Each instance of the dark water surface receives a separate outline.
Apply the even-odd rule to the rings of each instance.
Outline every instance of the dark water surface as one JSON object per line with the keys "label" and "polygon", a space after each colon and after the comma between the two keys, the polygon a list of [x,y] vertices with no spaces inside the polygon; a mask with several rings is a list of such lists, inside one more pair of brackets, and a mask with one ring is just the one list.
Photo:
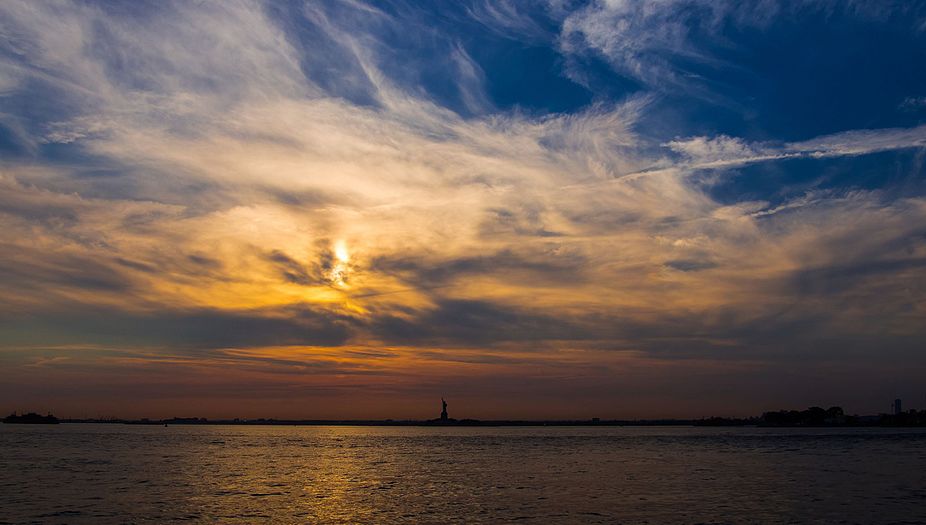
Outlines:
{"label": "dark water surface", "polygon": [[926,431],[913,429],[786,429],[655,427],[545,427],[495,428],[160,426],[65,424],[54,426],[0,425],[0,523],[137,523],[181,520],[218,523],[495,523],[509,521],[548,523],[926,523]]}

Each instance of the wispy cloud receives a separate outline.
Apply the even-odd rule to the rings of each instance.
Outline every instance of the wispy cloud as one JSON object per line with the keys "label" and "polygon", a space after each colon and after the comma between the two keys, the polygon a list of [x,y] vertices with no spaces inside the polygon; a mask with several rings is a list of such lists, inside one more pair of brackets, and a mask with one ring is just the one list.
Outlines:
{"label": "wispy cloud", "polygon": [[[746,3],[729,0],[594,0],[575,10],[563,12],[562,30],[559,36],[559,47],[566,56],[580,58],[589,54],[601,57],[619,73],[636,80],[656,91],[669,92],[681,89],[705,96],[717,96],[705,82],[701,72],[705,70],[737,70],[739,66],[728,58],[738,46],[730,31],[763,32],[777,22],[817,14],[826,17],[841,13],[858,20],[881,20],[901,13],[908,18],[911,29],[922,22],[923,16],[918,7],[907,2],[889,1],[876,3],[857,1],[813,0],[805,2],[783,2],[768,0]],[[581,79],[584,73],[576,67],[569,70],[574,78]]]}
{"label": "wispy cloud", "polygon": [[[863,155],[881,152],[924,147],[926,143],[926,125],[912,128],[897,128],[848,131],[819,137],[804,141],[780,144],[750,143],[738,138],[724,136],[710,137],[700,136],[670,141],[662,146],[680,155],[684,162],[672,166],[691,170],[734,167],[755,163],[801,158],[826,158]],[[665,167],[657,166],[657,170]]]}
{"label": "wispy cloud", "polygon": [[684,86],[691,88],[692,71],[686,71],[685,63],[719,66],[722,60],[694,42],[694,38],[699,37],[722,41],[721,28],[728,23],[747,28],[760,28],[769,22],[781,8],[776,2],[760,2],[749,6],[729,1],[674,0],[638,1],[595,1],[565,17],[559,45],[568,56],[590,52],[599,54],[621,73],[657,89]]}
{"label": "wispy cloud", "polygon": [[900,109],[907,111],[916,111],[921,109],[926,108],[926,97],[908,97],[903,100],[899,106]]}

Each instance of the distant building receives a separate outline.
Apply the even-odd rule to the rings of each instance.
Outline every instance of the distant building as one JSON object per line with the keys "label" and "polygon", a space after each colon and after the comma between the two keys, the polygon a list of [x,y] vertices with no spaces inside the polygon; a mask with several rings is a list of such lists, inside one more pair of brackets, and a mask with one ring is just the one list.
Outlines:
{"label": "distant building", "polygon": [[894,400],[893,405],[893,414],[896,415],[900,415],[902,412],[902,402],[900,398]]}

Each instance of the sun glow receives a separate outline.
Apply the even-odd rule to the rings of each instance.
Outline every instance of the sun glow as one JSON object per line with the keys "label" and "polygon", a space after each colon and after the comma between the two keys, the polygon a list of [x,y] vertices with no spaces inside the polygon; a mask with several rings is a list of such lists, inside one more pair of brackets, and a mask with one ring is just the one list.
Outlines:
{"label": "sun glow", "polygon": [[339,240],[335,244],[333,248],[335,259],[330,275],[331,281],[336,285],[340,287],[347,287],[347,281],[349,269],[349,255],[346,244],[343,240]]}
{"label": "sun glow", "polygon": [[336,242],[334,249],[334,253],[339,262],[343,263],[347,263],[349,260],[349,254],[347,250],[346,244],[342,239]]}

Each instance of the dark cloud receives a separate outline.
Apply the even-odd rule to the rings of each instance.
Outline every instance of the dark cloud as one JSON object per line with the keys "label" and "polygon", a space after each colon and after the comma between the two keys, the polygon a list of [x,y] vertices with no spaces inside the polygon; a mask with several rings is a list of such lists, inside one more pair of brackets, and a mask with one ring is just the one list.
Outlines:
{"label": "dark cloud", "polygon": [[563,248],[555,244],[550,244],[543,248],[530,251],[517,252],[513,250],[503,250],[490,255],[458,258],[446,260],[434,260],[428,256],[419,257],[395,256],[380,256],[371,261],[369,270],[397,276],[409,283],[429,287],[445,285],[457,279],[472,276],[504,276],[506,280],[518,282],[541,282],[552,287],[579,283],[585,280],[583,269],[586,263],[585,258],[575,251]]}
{"label": "dark cloud", "polygon": [[0,213],[9,215],[52,228],[70,227],[78,223],[80,219],[81,206],[58,195],[31,188],[27,188],[16,184],[1,184],[6,181],[0,180]]}
{"label": "dark cloud", "polygon": [[[114,292],[125,293],[133,288],[132,280],[123,272],[114,267],[93,258],[65,253],[47,254],[42,258],[35,260],[12,257],[0,258],[0,288],[33,292],[37,286],[52,292],[62,288],[72,288],[103,292]],[[19,250],[15,247],[0,245],[0,250],[6,249],[11,254]],[[126,266],[121,260],[118,264]]]}
{"label": "dark cloud", "polygon": [[530,237],[560,237],[564,234],[549,229],[543,222],[541,209],[536,207],[518,211],[501,208],[487,210],[487,217],[480,226],[480,234],[487,237],[512,235]]}
{"label": "dark cloud", "polygon": [[146,273],[155,273],[159,270],[152,265],[143,262],[130,260],[118,257],[114,260],[120,265],[139,271]]}
{"label": "dark cloud", "polygon": [[[869,286],[883,288],[898,284],[909,291],[915,288],[926,289],[926,258],[894,259],[896,260],[868,260],[840,263],[819,267],[802,269],[794,273],[791,283],[791,288],[796,295],[814,295],[828,297],[838,297],[847,295]],[[869,297],[870,300],[884,299],[877,297]],[[898,278],[903,281],[898,283]]]}
{"label": "dark cloud", "polygon": [[215,270],[221,269],[223,265],[221,261],[216,259],[201,255],[192,254],[187,256],[188,260],[199,266]]}
{"label": "dark cloud", "polygon": [[322,345],[337,346],[345,343],[352,334],[355,323],[351,318],[305,306],[282,307],[239,311],[210,309],[167,311],[147,314],[86,307],[70,312],[50,312],[37,316],[26,315],[0,320],[0,345],[31,344],[89,344],[128,345],[146,347],[168,347],[174,349],[212,349],[230,347],[240,348],[282,345]]}
{"label": "dark cloud", "polygon": [[369,328],[374,336],[394,344],[406,344],[425,345],[431,344],[468,345],[489,345],[509,341],[541,341],[582,338],[583,327],[565,318],[539,313],[532,313],[519,308],[484,301],[443,299],[438,301],[436,307],[420,313],[412,319],[385,314],[372,318]]}
{"label": "dark cloud", "polygon": [[316,280],[310,278],[308,270],[305,266],[280,251],[276,250],[267,255],[268,260],[276,265],[280,274],[284,280],[291,283],[303,285],[308,285],[315,284]]}
{"label": "dark cloud", "polygon": [[296,190],[288,188],[284,189],[282,188],[268,187],[263,190],[268,194],[278,203],[303,210],[310,210],[333,204],[343,203],[344,199],[336,197],[328,193],[316,190]]}
{"label": "dark cloud", "polygon": [[[305,265],[280,250],[274,250],[265,255],[266,260],[272,263],[283,280],[290,283],[305,286],[314,286],[331,284],[330,274],[335,264],[335,256],[329,246],[329,241],[323,239],[315,243],[314,259]],[[342,277],[342,282],[347,282],[347,274]]]}
{"label": "dark cloud", "polygon": [[717,267],[717,265],[714,261],[695,259],[681,259],[667,261],[663,264],[672,269],[684,272],[691,272],[709,269]]}

